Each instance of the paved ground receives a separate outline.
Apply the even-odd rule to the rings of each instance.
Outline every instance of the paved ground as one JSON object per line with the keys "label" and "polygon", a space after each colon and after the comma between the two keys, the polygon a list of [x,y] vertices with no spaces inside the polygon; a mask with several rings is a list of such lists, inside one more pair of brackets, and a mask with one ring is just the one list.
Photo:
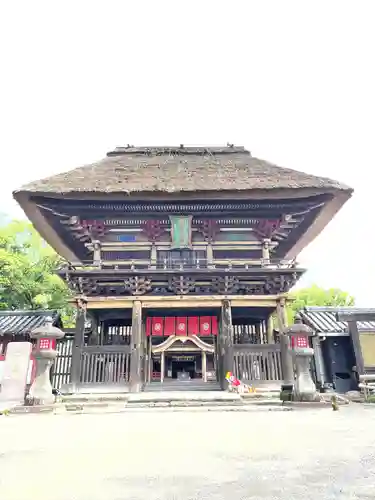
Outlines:
{"label": "paved ground", "polygon": [[334,413],[329,409],[283,412],[267,412],[233,413],[153,411],[112,415],[39,415],[0,417],[0,500],[99,500],[141,499],[146,500],[199,499],[242,500],[249,499],[286,500],[375,499],[375,408],[367,409],[354,405]]}

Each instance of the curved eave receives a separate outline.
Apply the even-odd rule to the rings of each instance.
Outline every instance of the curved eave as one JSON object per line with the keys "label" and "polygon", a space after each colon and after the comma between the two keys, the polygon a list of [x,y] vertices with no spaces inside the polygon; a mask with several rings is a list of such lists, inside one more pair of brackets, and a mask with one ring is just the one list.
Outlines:
{"label": "curved eave", "polygon": [[80,261],[79,257],[66,245],[59,235],[45,218],[40,209],[36,204],[30,201],[30,193],[19,191],[13,193],[13,197],[19,204],[28,218],[32,223],[34,227],[46,242],[61,256],[68,261]]}
{"label": "curved eave", "polygon": [[152,199],[160,201],[176,200],[189,198],[189,200],[214,199],[229,199],[252,200],[268,199],[273,200],[289,198],[292,199],[301,199],[326,194],[332,194],[344,192],[350,197],[353,191],[350,187],[341,189],[331,188],[303,187],[305,188],[278,188],[246,190],[222,190],[218,191],[212,190],[178,191],[174,192],[162,191],[134,191],[128,192],[123,190],[118,192],[88,191],[68,191],[63,193],[59,192],[43,191],[30,191],[21,189],[13,192],[13,197],[20,203],[17,198],[21,195],[25,195],[29,198],[34,197],[43,197],[56,199],[82,200],[105,201],[123,201],[121,200],[142,201]]}
{"label": "curved eave", "polygon": [[285,259],[292,259],[298,256],[301,251],[305,248],[321,233],[342,207],[350,198],[353,192],[351,189],[346,191],[336,191],[333,195],[332,199],[326,202],[313,222],[304,232],[296,242],[289,250],[285,256]]}
{"label": "curved eave", "polygon": [[[227,199],[234,198],[242,200],[257,200],[266,198],[272,200],[289,198],[294,199],[302,199],[323,194],[332,194],[332,199],[327,201],[314,221],[304,232],[292,247],[288,249],[285,259],[294,258],[321,233],[330,221],[352,195],[353,190],[349,189],[343,190],[311,189],[305,188],[303,189],[280,189],[268,190],[211,192],[147,193],[135,193],[127,194],[122,192],[122,199],[126,198],[130,201],[153,199],[163,200],[184,199],[188,196],[189,200],[202,199],[202,195],[207,199]],[[41,196],[58,199],[64,198],[72,200],[77,199],[110,200],[119,199],[119,195],[112,193],[100,193],[74,192],[65,194],[42,192],[32,192],[19,190],[13,193],[13,197],[19,204],[38,232],[56,252],[68,261],[81,261],[80,257],[70,248],[66,245],[64,241],[46,219],[38,206],[32,201],[30,197]]]}

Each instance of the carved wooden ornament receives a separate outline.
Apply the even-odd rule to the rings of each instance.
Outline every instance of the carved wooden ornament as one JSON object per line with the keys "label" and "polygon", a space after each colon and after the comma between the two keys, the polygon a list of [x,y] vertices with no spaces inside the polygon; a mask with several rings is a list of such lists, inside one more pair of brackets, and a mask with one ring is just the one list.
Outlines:
{"label": "carved wooden ornament", "polygon": [[133,295],[142,295],[150,291],[151,289],[151,279],[147,277],[137,276],[133,276],[135,277],[131,277],[124,282],[125,287],[126,291],[130,292]]}
{"label": "carved wooden ornament", "polygon": [[157,220],[147,220],[142,227],[142,231],[146,236],[149,242],[156,243],[154,242],[158,241],[165,231],[161,224],[161,222]]}

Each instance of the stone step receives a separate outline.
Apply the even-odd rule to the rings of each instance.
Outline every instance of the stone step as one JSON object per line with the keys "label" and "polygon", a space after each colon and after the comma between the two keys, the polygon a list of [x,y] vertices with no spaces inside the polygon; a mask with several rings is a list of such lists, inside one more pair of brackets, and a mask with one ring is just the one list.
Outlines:
{"label": "stone step", "polygon": [[130,403],[139,402],[178,401],[184,401],[188,400],[206,402],[215,401],[242,401],[246,404],[256,403],[258,401],[272,401],[270,402],[279,401],[279,393],[273,392],[241,394],[233,393],[222,391],[188,391],[147,391],[134,394],[127,393],[113,394],[102,394],[98,393],[90,394],[83,394],[63,395],[57,398],[57,402],[74,404],[83,403],[101,402],[106,403],[129,402]]}
{"label": "stone step", "polygon": [[121,402],[126,403],[129,397],[129,393],[107,394],[94,393],[92,394],[80,394],[62,395],[57,398],[57,401],[63,403],[89,403],[93,402],[104,403],[114,403]]}
{"label": "stone step", "polygon": [[204,392],[221,391],[220,385],[218,383],[210,382],[205,383],[199,382],[187,381],[189,382],[181,382],[177,381],[175,382],[163,382],[163,384],[156,382],[146,384],[144,391],[147,392],[190,392],[194,391]]}
{"label": "stone step", "polygon": [[271,392],[267,391],[269,392],[264,392],[246,393],[240,394],[243,400],[250,400],[265,399],[272,400],[276,399],[280,399],[280,392]]}
{"label": "stone step", "polygon": [[186,411],[191,412],[221,412],[278,411],[291,411],[294,409],[281,406],[267,405],[244,405],[226,404],[228,405],[210,403],[210,405],[178,405],[160,404],[155,406],[151,405],[135,405],[100,403],[86,403],[82,404],[63,404],[44,406],[22,406],[14,408],[10,411],[10,415],[47,414],[66,415],[95,414],[121,414],[129,412],[162,412],[167,411],[182,412]]}
{"label": "stone step", "polygon": [[159,392],[142,392],[129,394],[128,404],[141,403],[170,402],[175,402],[179,401],[184,402],[224,402],[222,403],[233,402],[242,403],[242,399],[240,395],[236,393],[232,393],[221,391],[175,391],[171,392],[167,391],[161,391]]}

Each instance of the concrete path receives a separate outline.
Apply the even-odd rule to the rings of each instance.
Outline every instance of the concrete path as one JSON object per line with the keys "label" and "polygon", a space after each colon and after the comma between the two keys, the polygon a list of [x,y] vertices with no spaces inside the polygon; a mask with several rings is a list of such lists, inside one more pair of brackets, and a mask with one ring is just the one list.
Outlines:
{"label": "concrete path", "polygon": [[178,500],[220,500],[263,500],[370,499],[375,497],[375,409],[352,405],[337,412],[327,409],[280,412],[179,412],[147,410],[143,412],[108,415],[38,415],[0,417],[0,500]]}

